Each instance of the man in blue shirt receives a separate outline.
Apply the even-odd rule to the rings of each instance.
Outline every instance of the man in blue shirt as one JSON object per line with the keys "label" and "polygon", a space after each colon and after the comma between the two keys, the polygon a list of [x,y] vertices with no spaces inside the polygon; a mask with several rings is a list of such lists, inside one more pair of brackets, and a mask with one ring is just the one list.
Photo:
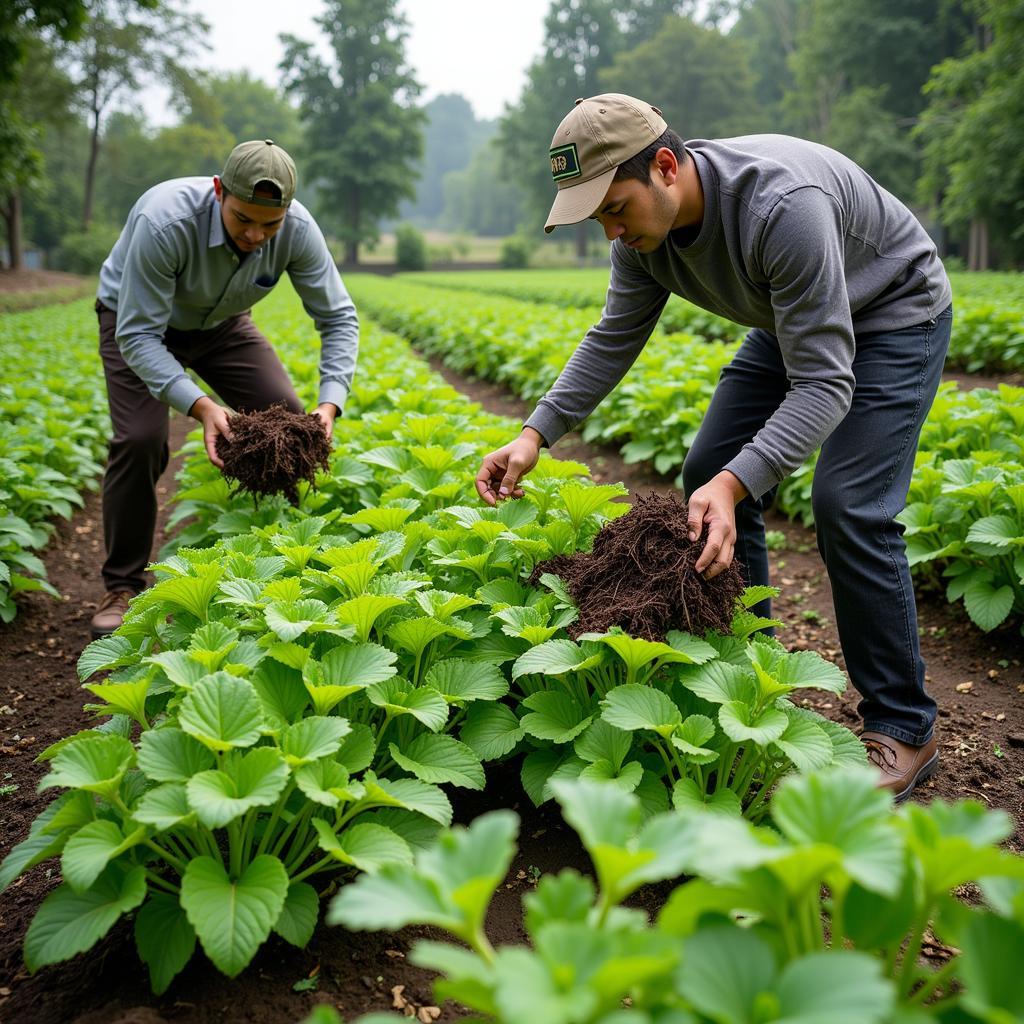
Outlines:
{"label": "man in blue shirt", "polygon": [[358,346],[358,318],[322,234],[309,212],[295,199],[296,171],[290,156],[269,139],[244,142],[232,150],[221,176],[174,179],[153,187],[133,206],[121,235],[101,269],[96,305],[113,431],[103,486],[103,519],[106,556],[102,571],[106,594],[90,624],[95,638],[119,627],[129,600],[145,587],[157,513],[155,486],[168,461],[168,406],[203,423],[206,450],[214,465],[223,466],[214,449],[218,434],[228,435],[228,409],[203,391],[185,372],[192,368],[232,410],[253,411],[281,402],[298,413],[303,405],[273,348],[252,321],[250,310],[287,273],[321,336],[319,405],[315,409],[330,436],[335,417],[342,411],[353,378]]}

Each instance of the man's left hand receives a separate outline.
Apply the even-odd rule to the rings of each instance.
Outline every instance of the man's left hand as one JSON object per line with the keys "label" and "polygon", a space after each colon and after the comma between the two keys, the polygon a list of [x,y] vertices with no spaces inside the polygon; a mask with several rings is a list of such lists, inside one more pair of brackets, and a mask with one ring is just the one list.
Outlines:
{"label": "man's left hand", "polygon": [[722,471],[709,482],[695,491],[687,499],[688,511],[689,539],[693,542],[699,540],[706,522],[708,529],[708,536],[703,550],[695,565],[696,572],[704,572],[708,579],[714,578],[732,564],[737,534],[735,520],[735,505],[746,496],[748,492],[738,478],[729,471]]}
{"label": "man's left hand", "polygon": [[319,416],[323,422],[329,441],[333,436],[333,427],[334,421],[339,411],[337,407],[332,403],[322,403],[314,410],[314,414]]}

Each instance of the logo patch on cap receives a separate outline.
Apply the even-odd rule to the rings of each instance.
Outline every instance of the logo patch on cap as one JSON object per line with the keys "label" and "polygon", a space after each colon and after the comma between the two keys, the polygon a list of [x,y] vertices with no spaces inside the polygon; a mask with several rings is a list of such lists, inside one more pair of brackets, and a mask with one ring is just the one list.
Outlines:
{"label": "logo patch on cap", "polygon": [[581,176],[582,172],[579,165],[577,150],[575,142],[550,150],[551,169],[554,182],[574,177]]}

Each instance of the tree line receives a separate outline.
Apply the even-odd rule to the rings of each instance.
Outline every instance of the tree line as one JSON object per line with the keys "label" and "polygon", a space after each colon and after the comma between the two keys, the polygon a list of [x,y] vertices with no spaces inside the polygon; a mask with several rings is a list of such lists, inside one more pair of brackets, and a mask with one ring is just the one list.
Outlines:
{"label": "tree line", "polygon": [[[245,137],[273,137],[297,156],[303,182],[300,192],[349,264],[398,217],[463,233],[538,236],[553,193],[545,155],[552,132],[575,98],[605,91],[629,92],[660,106],[669,124],[686,138],[703,138],[762,132],[793,134],[835,147],[863,165],[881,184],[914,206],[946,253],[973,269],[1020,266],[1024,249],[1024,0],[748,0],[552,0],[545,18],[544,45],[528,69],[526,85],[497,121],[477,121],[466,98],[449,94],[421,103],[422,86],[406,58],[408,25],[395,0],[325,0],[316,24],[319,40],[283,35],[285,52],[274,87],[242,71],[221,74],[202,70],[208,25],[174,0],[6,0],[10,12],[0,26],[0,206],[11,265],[20,261],[23,237],[71,270],[99,264],[137,195],[161,179],[218,172],[230,147]],[[143,86],[156,80],[171,89],[178,123],[154,130],[132,104]],[[596,229],[585,223],[575,234],[581,256]]]}

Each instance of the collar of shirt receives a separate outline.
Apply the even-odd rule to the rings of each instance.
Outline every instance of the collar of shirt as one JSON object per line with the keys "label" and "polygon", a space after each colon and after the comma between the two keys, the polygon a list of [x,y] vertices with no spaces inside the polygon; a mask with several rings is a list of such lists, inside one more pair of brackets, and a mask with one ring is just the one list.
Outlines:
{"label": "collar of shirt", "polygon": [[215,195],[211,190],[210,204],[208,210],[210,221],[208,236],[208,248],[224,245],[227,240],[220,211],[220,205]]}

